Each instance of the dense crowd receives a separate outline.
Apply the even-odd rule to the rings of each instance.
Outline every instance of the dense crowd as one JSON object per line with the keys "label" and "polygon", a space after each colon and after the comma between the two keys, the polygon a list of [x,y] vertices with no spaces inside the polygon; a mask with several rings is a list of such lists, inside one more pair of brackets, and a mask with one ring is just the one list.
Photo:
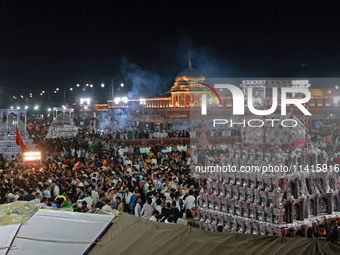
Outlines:
{"label": "dense crowd", "polygon": [[73,208],[74,211],[87,212],[97,208],[109,211],[113,209],[130,213],[143,218],[170,223],[176,223],[179,218],[185,218],[191,222],[191,209],[195,208],[200,187],[204,185],[203,180],[194,179],[190,177],[190,148],[184,145],[153,146],[139,147],[126,146],[115,142],[105,136],[100,136],[93,134],[87,134],[80,132],[77,137],[70,139],[46,139],[36,140],[36,148],[43,152],[45,159],[40,166],[28,166],[19,163],[19,158],[14,158],[8,162],[1,158],[2,171],[0,173],[0,203],[7,203],[20,200],[32,201],[58,208]]}
{"label": "dense crowd", "polygon": [[[193,178],[190,173],[191,156],[190,146],[183,144],[176,144],[137,146],[126,146],[123,141],[116,141],[117,136],[123,137],[120,132],[110,133],[87,133],[80,131],[76,137],[71,139],[44,139],[47,127],[31,125],[29,131],[37,149],[43,153],[43,160],[41,165],[25,165],[20,162],[20,157],[6,160],[0,155],[0,204],[23,200],[38,203],[57,208],[70,208],[78,212],[91,212],[97,208],[110,212],[114,209],[150,220],[168,223],[186,223],[194,226],[193,212],[198,205],[200,191],[206,187],[206,180],[202,178]],[[307,237],[313,237],[339,243],[339,229],[340,219],[320,225],[317,232],[309,232]],[[197,134],[187,131],[155,131],[148,134],[158,139],[158,133],[164,132],[169,137],[190,137]],[[239,135],[238,129],[222,130],[215,130],[208,131],[207,136],[224,136]],[[335,135],[330,140],[330,145],[325,147],[329,153],[334,154],[332,161],[339,153],[339,144]],[[310,139],[312,143],[325,142],[329,134],[314,131]],[[294,237],[305,236],[299,231],[292,231],[287,232],[287,237]],[[230,147],[230,144],[221,144],[220,147]],[[127,139],[132,139],[137,137],[128,135]],[[221,225],[216,230],[222,231]]]}

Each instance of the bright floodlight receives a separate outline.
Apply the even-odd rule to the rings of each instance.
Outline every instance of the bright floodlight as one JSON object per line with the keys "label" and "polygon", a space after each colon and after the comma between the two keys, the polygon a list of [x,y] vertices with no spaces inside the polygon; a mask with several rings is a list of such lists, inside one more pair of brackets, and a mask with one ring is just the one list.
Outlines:
{"label": "bright floodlight", "polygon": [[70,88],[70,91],[73,91],[73,88]]}
{"label": "bright floodlight", "polygon": [[57,91],[54,91],[54,93],[57,93]]}
{"label": "bright floodlight", "polygon": [[80,87],[80,84],[76,84],[77,87]]}
{"label": "bright floodlight", "polygon": [[30,107],[27,106],[25,106],[24,109],[26,110]]}
{"label": "bright floodlight", "polygon": [[40,161],[41,159],[41,152],[39,151],[35,151],[37,152],[25,152],[24,155],[24,159],[25,163],[27,161]]}
{"label": "bright floodlight", "polygon": [[139,100],[141,105],[145,105],[146,103],[146,99],[144,98],[140,98]]}
{"label": "bright floodlight", "polygon": [[84,106],[85,111],[87,109],[89,108],[86,106]]}
{"label": "bright floodlight", "polygon": [[50,108],[49,108],[47,109],[49,113],[52,109]]}
{"label": "bright floodlight", "polygon": [[10,109],[13,109],[13,106],[10,106]]}
{"label": "bright floodlight", "polygon": [[91,103],[91,98],[80,98],[80,103],[81,105],[85,103],[88,105]]}
{"label": "bright floodlight", "polygon": [[34,110],[38,110],[39,108],[39,106],[37,104],[35,107],[34,105]]}
{"label": "bright floodlight", "polygon": [[63,105],[62,108],[65,109],[67,108]]}
{"label": "bright floodlight", "polygon": [[124,83],[121,83],[120,86],[123,87],[124,87]]}
{"label": "bright floodlight", "polygon": [[104,88],[105,86],[104,82],[103,84],[102,82],[101,87]]}
{"label": "bright floodlight", "polygon": [[19,106],[16,107],[19,111],[20,107]]}
{"label": "bright floodlight", "polygon": [[93,86],[93,84],[90,84],[91,89]]}
{"label": "bright floodlight", "polygon": [[56,91],[59,91],[59,88],[56,88]]}
{"label": "bright floodlight", "polygon": [[122,102],[124,103],[128,103],[128,98],[126,97],[122,97]]}
{"label": "bright floodlight", "polygon": [[335,96],[334,98],[333,96],[333,103],[336,104],[340,102],[340,97],[339,96]]}
{"label": "bright floodlight", "polygon": [[21,98],[24,98],[23,94],[22,96],[21,94]]}
{"label": "bright floodlight", "polygon": [[89,85],[90,84],[86,84],[87,88]]}
{"label": "bright floodlight", "polygon": [[121,98],[120,97],[116,97],[114,100],[115,104],[119,104],[121,100]]}

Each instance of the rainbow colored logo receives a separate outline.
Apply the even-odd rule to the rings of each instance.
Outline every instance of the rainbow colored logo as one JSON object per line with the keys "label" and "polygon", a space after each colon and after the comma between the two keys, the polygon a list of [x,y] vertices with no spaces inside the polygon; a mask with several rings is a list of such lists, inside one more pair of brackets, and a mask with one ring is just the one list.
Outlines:
{"label": "rainbow colored logo", "polygon": [[[199,83],[201,84],[208,88],[212,91],[214,92],[214,93],[217,97],[221,106],[222,106],[222,101],[219,95],[215,89],[211,86],[205,83]],[[217,104],[217,103],[214,96],[213,95],[210,91],[204,88],[200,88],[200,89],[208,94],[213,100],[215,104],[216,106]]]}

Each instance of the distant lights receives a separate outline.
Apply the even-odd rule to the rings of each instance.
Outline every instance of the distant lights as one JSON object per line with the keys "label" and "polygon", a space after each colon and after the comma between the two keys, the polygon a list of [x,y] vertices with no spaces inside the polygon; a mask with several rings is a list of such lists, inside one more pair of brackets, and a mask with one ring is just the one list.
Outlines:
{"label": "distant lights", "polygon": [[24,98],[24,96],[22,95],[19,97]]}
{"label": "distant lights", "polygon": [[26,110],[30,108],[27,106],[24,107],[25,111]]}
{"label": "distant lights", "polygon": [[73,88],[70,88],[70,91],[73,91]]}
{"label": "distant lights", "polygon": [[87,108],[88,110],[88,106],[84,106],[85,111]]}
{"label": "distant lights", "polygon": [[128,103],[128,98],[126,97],[122,97],[122,99],[121,99],[123,103]]}
{"label": "distant lights", "polygon": [[10,105],[10,109],[13,109],[15,107],[11,106]]}
{"label": "distant lights", "polygon": [[56,88],[56,91],[59,91],[59,88]]}
{"label": "distant lights", "polygon": [[47,111],[49,112],[53,109],[50,108],[48,108]]}
{"label": "distant lights", "polygon": [[80,103],[81,105],[85,103],[88,105],[91,103],[91,98],[80,98]]}
{"label": "distant lights", "polygon": [[80,87],[80,84],[76,84],[77,87]]}
{"label": "distant lights", "polygon": [[17,106],[16,109],[20,110],[20,106]]}
{"label": "distant lights", "polygon": [[121,98],[120,97],[116,97],[114,100],[115,104],[119,104],[121,100]]}
{"label": "distant lights", "polygon": [[105,86],[104,82],[103,84],[102,82],[101,87],[104,88]]}
{"label": "distant lights", "polygon": [[34,161],[41,160],[41,152],[39,151],[35,151],[37,152],[25,152],[24,155],[24,161]]}
{"label": "distant lights", "polygon": [[54,93],[57,93],[57,91],[54,91]]}
{"label": "distant lights", "polygon": [[123,87],[124,87],[124,83],[121,83],[120,86]]}
{"label": "distant lights", "polygon": [[145,98],[141,98],[139,99],[140,105],[145,105],[146,103],[146,99]]}
{"label": "distant lights", "polygon": [[34,110],[38,110],[39,108],[38,104],[37,106],[36,104],[34,107]]}
{"label": "distant lights", "polygon": [[91,89],[93,86],[93,84],[90,84]]}

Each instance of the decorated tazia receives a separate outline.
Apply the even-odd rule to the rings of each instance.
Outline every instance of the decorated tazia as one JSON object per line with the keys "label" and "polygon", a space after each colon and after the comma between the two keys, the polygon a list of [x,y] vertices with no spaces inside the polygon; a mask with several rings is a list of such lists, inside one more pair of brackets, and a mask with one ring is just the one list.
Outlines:
{"label": "decorated tazia", "polygon": [[[232,148],[228,149],[226,155],[220,156],[218,164],[222,166],[226,166],[236,171],[221,171],[210,174],[206,190],[201,190],[199,207],[195,212],[195,221],[200,228],[214,231],[220,224],[226,232],[283,236],[290,229],[300,229],[306,232],[308,228],[314,228],[326,219],[332,219],[340,215],[340,198],[335,175],[338,166],[327,167],[327,157],[326,153],[308,143],[308,121],[304,115],[301,121],[292,114],[288,119],[297,121],[297,126],[293,128],[285,128],[280,125],[272,127],[259,128],[245,127],[241,133],[243,142],[234,144]],[[281,120],[282,116],[276,113],[270,118]],[[252,118],[264,119],[260,116],[256,117],[252,116]]]}

